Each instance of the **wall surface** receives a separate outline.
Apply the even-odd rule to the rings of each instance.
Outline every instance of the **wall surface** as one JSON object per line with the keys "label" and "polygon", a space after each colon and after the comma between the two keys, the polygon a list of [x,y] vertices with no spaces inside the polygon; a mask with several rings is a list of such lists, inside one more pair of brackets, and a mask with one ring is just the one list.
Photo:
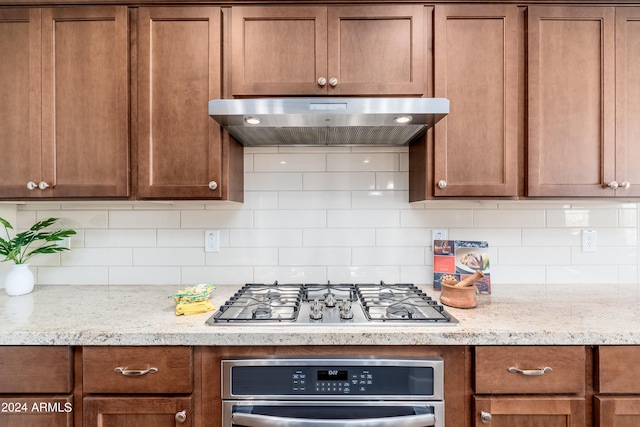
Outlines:
{"label": "wall surface", "polygon": [[[28,227],[36,220],[52,216],[64,218],[60,225],[78,230],[69,253],[39,256],[33,262],[37,284],[163,284],[188,285],[197,283],[242,284],[252,282],[367,282],[371,281],[432,283],[433,258],[431,229],[447,229],[450,239],[488,240],[491,252],[491,274],[493,286],[503,284],[638,283],[639,204],[635,203],[592,201],[436,201],[408,204],[408,157],[407,148],[309,148],[245,148],[245,203],[187,202],[130,202],[30,203],[17,205],[17,227]],[[206,229],[220,229],[221,252],[206,254],[203,248]],[[581,252],[582,229],[597,229],[597,253]]]}

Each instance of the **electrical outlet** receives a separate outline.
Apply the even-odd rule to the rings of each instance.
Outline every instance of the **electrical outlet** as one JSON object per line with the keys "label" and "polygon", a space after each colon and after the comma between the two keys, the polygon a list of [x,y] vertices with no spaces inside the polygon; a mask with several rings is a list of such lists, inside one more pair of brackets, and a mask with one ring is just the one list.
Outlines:
{"label": "electrical outlet", "polygon": [[596,230],[589,229],[591,230],[582,230],[582,252],[597,252],[597,234]]}
{"label": "electrical outlet", "polygon": [[432,241],[439,240],[447,240],[447,231],[443,229],[433,229],[432,232]]}
{"label": "electrical outlet", "polygon": [[205,230],[205,242],[204,246],[205,248],[205,252],[220,252],[220,248],[219,244],[220,240],[219,230]]}

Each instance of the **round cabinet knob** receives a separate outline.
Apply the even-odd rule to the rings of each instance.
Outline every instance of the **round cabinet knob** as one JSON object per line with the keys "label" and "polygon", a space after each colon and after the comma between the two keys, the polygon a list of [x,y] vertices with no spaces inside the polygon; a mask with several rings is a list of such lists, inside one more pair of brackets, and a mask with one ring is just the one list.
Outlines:
{"label": "round cabinet knob", "polygon": [[184,411],[177,412],[175,415],[175,418],[176,422],[180,423],[184,423],[186,421],[187,417],[186,411],[182,410]]}
{"label": "round cabinet knob", "polygon": [[492,416],[490,413],[482,411],[480,416],[481,422],[487,424],[491,422],[492,420]]}
{"label": "round cabinet knob", "polygon": [[210,181],[208,185],[209,189],[212,190],[216,190],[218,187],[218,183],[215,181]]}
{"label": "round cabinet knob", "polygon": [[607,186],[610,188],[615,190],[616,189],[620,186],[619,185],[617,181],[614,181],[610,182]]}
{"label": "round cabinet knob", "polygon": [[31,181],[27,183],[27,187],[29,190],[33,190],[37,188],[38,186],[35,182]]}
{"label": "round cabinet knob", "polygon": [[624,182],[620,183],[620,187],[624,189],[625,189],[625,190],[630,188],[630,183],[627,181],[622,181]]}
{"label": "round cabinet knob", "polygon": [[437,184],[438,188],[442,189],[446,188],[447,184],[448,183],[444,180],[439,180]]}
{"label": "round cabinet knob", "polygon": [[334,87],[338,85],[338,79],[334,77],[332,77],[331,79],[330,77],[329,84],[333,87]]}
{"label": "round cabinet knob", "polygon": [[319,86],[325,86],[327,82],[326,78],[325,77],[322,77],[318,78],[317,82]]}
{"label": "round cabinet knob", "polygon": [[48,188],[49,186],[49,184],[43,181],[41,181],[38,185],[38,187],[42,190],[44,190]]}

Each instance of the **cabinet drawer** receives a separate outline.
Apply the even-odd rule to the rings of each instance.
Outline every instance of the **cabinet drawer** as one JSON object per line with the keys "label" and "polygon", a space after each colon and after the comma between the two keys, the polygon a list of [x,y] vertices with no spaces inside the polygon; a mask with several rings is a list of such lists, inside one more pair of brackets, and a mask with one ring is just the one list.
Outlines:
{"label": "cabinet drawer", "polygon": [[68,347],[1,346],[0,351],[0,393],[69,393],[72,389],[72,350]]}
{"label": "cabinet drawer", "polygon": [[190,393],[192,389],[192,355],[190,347],[84,347],[83,352],[83,385],[85,393]]}
{"label": "cabinet drawer", "polygon": [[[508,347],[477,347],[475,351],[475,392],[481,394],[514,393],[518,394],[535,393],[585,393],[585,347],[559,346],[548,347],[526,346],[510,346]],[[546,368],[552,368],[546,372],[540,373]]]}
{"label": "cabinet drawer", "polygon": [[597,383],[596,387],[598,392],[603,393],[640,393],[640,367],[637,363],[640,358],[640,346],[604,346],[597,349]]}

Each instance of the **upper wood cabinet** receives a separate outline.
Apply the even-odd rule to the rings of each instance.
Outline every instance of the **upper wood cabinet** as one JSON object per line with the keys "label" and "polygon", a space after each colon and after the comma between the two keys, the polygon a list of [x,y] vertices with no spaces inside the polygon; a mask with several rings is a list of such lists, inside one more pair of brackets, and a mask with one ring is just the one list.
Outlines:
{"label": "upper wood cabinet", "polygon": [[640,115],[640,49],[634,41],[640,36],[640,13],[638,8],[588,7],[535,7],[528,9],[528,74],[529,78],[528,121],[528,196],[580,196],[617,197],[640,196],[640,169],[629,166],[640,156],[640,124],[632,118]]}
{"label": "upper wood cabinet", "polygon": [[450,113],[435,127],[433,191],[433,196],[517,196],[518,186],[518,38],[518,8],[513,5],[436,5],[434,16],[434,53],[435,96],[450,99]]}
{"label": "upper wood cabinet", "polygon": [[422,95],[424,91],[424,7],[417,5],[360,5],[356,6],[288,6],[232,7],[231,50],[231,84],[233,96],[288,95]]}
{"label": "upper wood cabinet", "polygon": [[0,171],[0,198],[127,197],[129,188],[128,145],[128,33],[127,8],[123,6],[87,7],[0,9],[0,54],[3,59],[0,69],[0,99],[4,100],[0,108],[0,138],[3,155],[7,160]]}
{"label": "upper wood cabinet", "polygon": [[241,201],[243,192],[243,151],[241,146],[222,132],[218,124],[208,116],[208,100],[221,98],[221,12],[219,7],[141,7],[138,13],[137,110],[137,194],[138,198],[183,199],[225,199]]}

